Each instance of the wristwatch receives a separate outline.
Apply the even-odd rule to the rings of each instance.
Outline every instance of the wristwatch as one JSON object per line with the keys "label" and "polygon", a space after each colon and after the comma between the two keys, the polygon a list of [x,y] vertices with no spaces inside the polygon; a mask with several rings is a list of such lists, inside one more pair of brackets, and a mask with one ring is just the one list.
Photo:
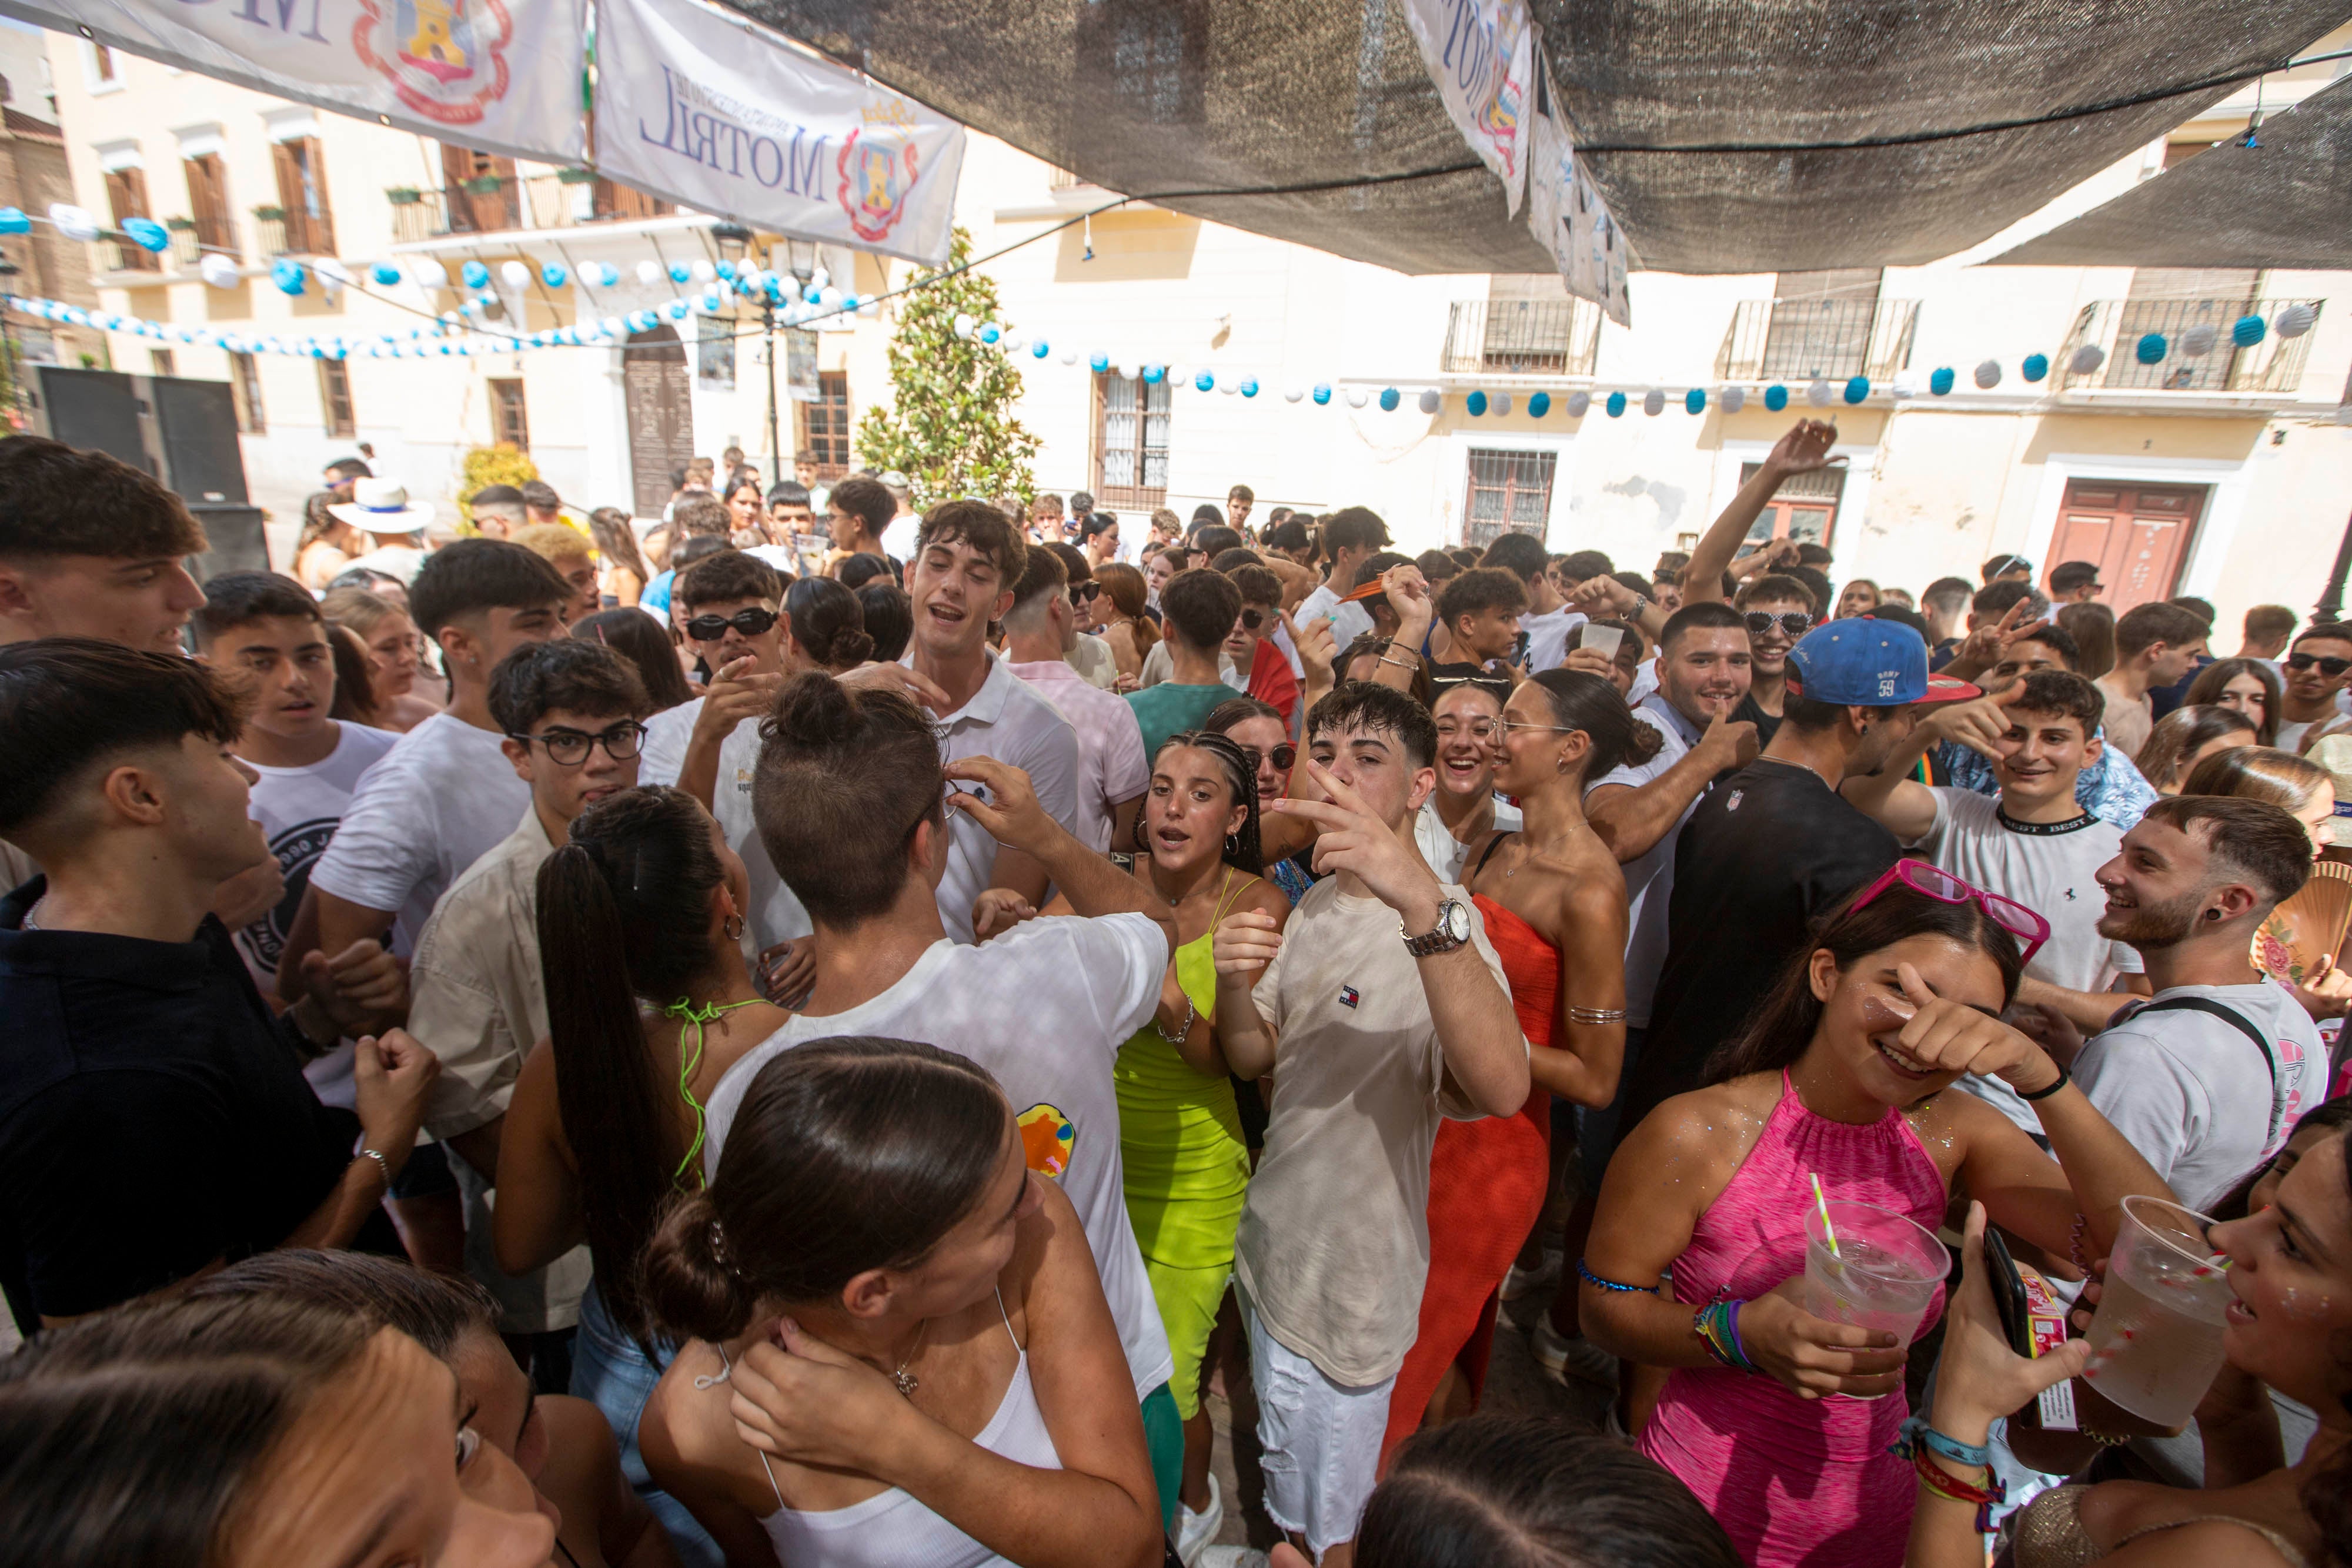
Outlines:
{"label": "wristwatch", "polygon": [[1409,954],[1415,958],[1446,954],[1459,948],[1469,941],[1471,933],[1469,912],[1462,903],[1449,898],[1439,906],[1434,929],[1418,937],[1404,930],[1401,920],[1400,932]]}

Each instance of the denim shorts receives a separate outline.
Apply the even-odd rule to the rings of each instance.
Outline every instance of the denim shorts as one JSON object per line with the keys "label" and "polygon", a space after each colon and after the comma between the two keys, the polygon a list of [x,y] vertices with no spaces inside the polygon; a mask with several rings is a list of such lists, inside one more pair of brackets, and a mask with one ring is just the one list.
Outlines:
{"label": "denim shorts", "polygon": [[[582,1298],[570,1392],[594,1404],[606,1418],[616,1438],[623,1474],[668,1533],[685,1568],[724,1568],[724,1553],[682,1503],[654,1486],[643,1458],[637,1434],[642,1411],[663,1374],[604,1304],[599,1289],[593,1281]],[[673,1346],[658,1342],[655,1346],[667,1359]]]}

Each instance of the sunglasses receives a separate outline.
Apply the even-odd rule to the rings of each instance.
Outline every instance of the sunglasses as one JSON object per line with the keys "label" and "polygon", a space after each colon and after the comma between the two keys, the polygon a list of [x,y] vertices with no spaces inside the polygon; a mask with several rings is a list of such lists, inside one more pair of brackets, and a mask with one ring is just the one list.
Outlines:
{"label": "sunglasses", "polygon": [[1297,758],[1297,749],[1294,744],[1283,743],[1274,747],[1269,754],[1254,747],[1243,747],[1255,764],[1269,756],[1278,772],[1287,774],[1294,767]]}
{"label": "sunglasses", "polygon": [[1759,612],[1747,612],[1743,616],[1750,635],[1764,635],[1771,631],[1776,623],[1786,635],[1793,639],[1802,637],[1813,624],[1813,617],[1806,612],[1783,612],[1777,614]]}
{"label": "sunglasses", "polygon": [[779,618],[777,612],[755,606],[743,609],[730,616],[712,614],[697,615],[687,621],[684,629],[688,636],[698,642],[716,642],[722,638],[730,625],[746,638],[763,635],[775,625]]}
{"label": "sunglasses", "polygon": [[1902,859],[1870,885],[1846,911],[1847,917],[1858,913],[1898,883],[1912,892],[1949,905],[1975,902],[1986,917],[2017,938],[2022,948],[2021,965],[2029,963],[2052,933],[2048,922],[2037,913],[2014,900],[1979,889],[1923,860]]}
{"label": "sunglasses", "polygon": [[614,761],[626,761],[638,756],[648,727],[635,721],[627,721],[593,735],[560,727],[538,735],[510,733],[507,737],[528,745],[534,743],[543,746],[551,760],[560,766],[575,768],[585,763],[593,747],[600,744]]}
{"label": "sunglasses", "polygon": [[2332,657],[2324,657],[2299,653],[2288,654],[2284,662],[2289,668],[2300,671],[2307,669],[2315,664],[2323,674],[2330,678],[2341,675],[2348,669],[2352,669],[2352,660]]}
{"label": "sunglasses", "polygon": [[1069,594],[1073,603],[1089,601],[1098,597],[1102,591],[1102,586],[1098,581],[1087,580],[1069,586]]}
{"label": "sunglasses", "polygon": [[1265,618],[1264,612],[1255,608],[1244,608],[1240,613],[1240,623],[1243,628],[1252,631],[1256,631],[1264,624]]}

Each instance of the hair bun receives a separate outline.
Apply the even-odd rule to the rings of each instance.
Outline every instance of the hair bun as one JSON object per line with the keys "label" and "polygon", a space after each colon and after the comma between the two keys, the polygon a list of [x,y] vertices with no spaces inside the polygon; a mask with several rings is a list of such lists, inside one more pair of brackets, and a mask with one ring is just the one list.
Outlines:
{"label": "hair bun", "polygon": [[805,749],[820,749],[842,744],[854,737],[860,726],[854,697],[831,675],[810,671],[790,680],[779,690],[770,716],[761,727],[763,739]]}
{"label": "hair bun", "polygon": [[823,656],[827,664],[835,666],[854,666],[866,663],[872,658],[876,645],[873,636],[860,629],[842,631],[835,635]]}
{"label": "hair bun", "polygon": [[758,1294],[743,1278],[739,1262],[724,1255],[716,1210],[707,1194],[697,1194],[676,1199],[662,1215],[639,1260],[638,1291],[646,1311],[656,1322],[677,1335],[716,1343],[731,1337],[750,1321]]}

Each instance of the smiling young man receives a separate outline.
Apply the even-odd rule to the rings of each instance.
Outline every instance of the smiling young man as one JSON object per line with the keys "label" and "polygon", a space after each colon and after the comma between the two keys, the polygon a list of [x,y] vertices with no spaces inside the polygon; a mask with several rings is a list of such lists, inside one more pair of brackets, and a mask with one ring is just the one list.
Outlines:
{"label": "smiling young man", "polygon": [[[1842,791],[1849,800],[1943,869],[1975,886],[2004,895],[2043,916],[2052,932],[2027,966],[2017,999],[2057,1011],[2085,1035],[2095,1034],[2131,998],[2114,989],[2119,977],[2139,977],[2142,962],[2129,947],[2100,933],[2105,904],[2096,875],[2118,852],[2124,834],[2080,805],[2074,794],[2077,776],[2103,749],[2098,735],[2103,701],[2093,682],[2062,669],[2042,669],[2006,684],[1992,695],[1931,713],[1875,773],[1848,779]],[[1920,757],[1943,741],[1966,745],[1988,756],[2000,792],[1992,799],[1963,788],[1926,786],[1907,777]],[[2028,1134],[2041,1134],[2034,1111],[1998,1079],[1969,1077],[1961,1086],[1989,1101]]]}
{"label": "smiling young man", "polygon": [[[2014,594],[2002,612],[1969,632],[1976,648],[1947,663],[1943,673],[1948,675],[1984,666],[1987,673],[1977,677],[1987,693],[1998,693],[2027,675],[2044,670],[2079,671],[2080,649],[2070,633],[2054,622],[2027,624],[2022,631],[2000,631],[2000,621],[2012,608],[2021,621],[2033,609]],[[2123,832],[2136,822],[2158,796],[2126,754],[2102,736],[2103,745],[2087,753],[2074,787],[2077,802]],[[1991,798],[2002,787],[1987,755],[1957,741],[1947,740],[1930,753],[1930,770],[1939,782]],[[1983,591],[1988,595],[2009,593],[2022,587],[2011,580]]]}
{"label": "smiling young man", "polygon": [[[1548,558],[1540,538],[1522,531],[1507,530],[1492,542],[1480,559],[1480,567],[1507,570],[1519,580],[1527,594],[1527,604],[1519,618],[1519,629],[1528,636],[1527,668],[1531,674],[1559,666],[1564,662],[1568,635],[1589,617],[1566,604],[1548,567]],[[1672,609],[1662,596],[1658,602],[1671,613]]]}
{"label": "smiling young man", "polygon": [[1785,710],[1790,653],[1818,621],[1817,610],[1810,592],[1797,578],[1772,572],[1742,587],[1733,602],[1743,617],[1750,643],[1751,688],[1736,711],[1735,717],[1756,725],[1759,744],[1769,747],[1778,731]]}
{"label": "smiling young man", "polygon": [[2143,958],[2154,997],[2083,1047],[2074,1068],[2092,1103],[2148,1160],[2182,1204],[2201,1212],[2283,1145],[2302,1112],[2326,1094],[2327,1057],[2312,1018],[2289,990],[2254,969],[2248,956],[2254,935],[2276,904],[2298,892],[2309,875],[2312,852],[2305,830],[2287,810],[2266,802],[2221,796],[2160,799],[2123,839],[2121,852],[2096,874],[2107,898],[2099,933],[2134,947]]}
{"label": "smiling young man", "polygon": [[1428,1264],[1428,1162],[1440,1119],[1514,1114],[1529,1092],[1528,1054],[1497,959],[1463,888],[1440,883],[1412,846],[1412,821],[1434,785],[1435,727],[1426,708],[1393,688],[1353,682],[1324,696],[1307,717],[1311,774],[1329,799],[1278,805],[1323,830],[1317,860],[1328,875],[1305,894],[1286,926],[1252,910],[1230,915],[1215,932],[1216,1036],[1235,1074],[1251,1081],[1273,1072],[1280,1085],[1236,1237],[1235,1279],[1260,1405],[1268,1516],[1320,1563],[1345,1566],[1376,1470],[1395,1377],[1415,1339]]}
{"label": "smiling young man", "polygon": [[1505,702],[1524,674],[1511,664],[1520,630],[1520,616],[1528,606],[1527,589],[1516,574],[1499,568],[1482,568],[1461,572],[1448,580],[1437,593],[1429,650],[1431,687],[1435,695],[1464,683],[1482,685]]}
{"label": "smiling young man", "polygon": [[2284,687],[2276,747],[2300,755],[2311,740],[2347,728],[2338,697],[2352,682],[2352,623],[2324,622],[2312,626],[2293,640],[2292,650],[2281,663]]}
{"label": "smiling young man", "polygon": [[1388,549],[1391,541],[1384,521],[1367,507],[1352,507],[1332,513],[1320,530],[1320,552],[1328,571],[1324,582],[1304,599],[1294,617],[1302,627],[1318,615],[1329,616],[1336,645],[1343,649],[1373,627],[1371,615],[1359,603],[1348,601],[1345,596],[1357,585],[1359,570],[1374,555]]}

